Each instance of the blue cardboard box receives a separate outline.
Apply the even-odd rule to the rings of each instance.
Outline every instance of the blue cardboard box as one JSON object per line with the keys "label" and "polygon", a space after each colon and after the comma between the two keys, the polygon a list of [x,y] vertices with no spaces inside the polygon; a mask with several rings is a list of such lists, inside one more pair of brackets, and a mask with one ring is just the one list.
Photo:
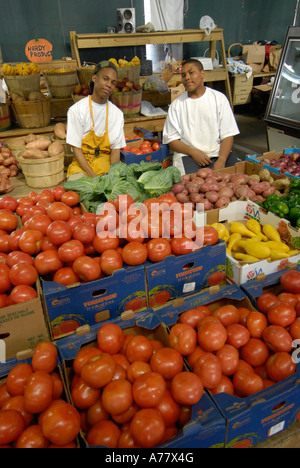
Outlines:
{"label": "blue cardboard box", "polygon": [[[298,177],[293,175],[288,172],[282,173],[279,168],[275,168],[271,167],[268,163],[269,160],[274,159],[278,160],[284,155],[290,155],[295,152],[296,153],[300,154],[300,149],[295,147],[292,148],[289,148],[285,149],[281,152],[278,153],[274,151],[271,151],[266,153],[265,152],[263,156],[253,155],[246,155],[246,161],[249,161],[260,165],[264,168],[269,170],[269,171],[278,175],[283,175],[291,178],[298,179],[300,178]],[[264,161],[267,160],[267,162]]]}
{"label": "blue cardboard box", "polygon": [[168,301],[178,297],[190,295],[207,287],[226,282],[226,243],[220,239],[214,246],[209,245],[203,246],[200,250],[181,256],[171,256],[158,263],[147,262],[145,265],[146,278],[148,291],[148,302],[151,309],[162,305]]}
{"label": "blue cardboard box", "polygon": [[[223,393],[215,395],[208,391],[210,397],[226,420],[226,429],[225,448],[247,448],[261,442],[287,428],[300,417],[300,396],[298,387],[300,371],[299,365],[297,373],[265,390],[246,398],[242,398]],[[156,311],[163,323],[170,327],[176,323],[180,314],[187,310],[203,305],[208,306],[212,311],[223,305],[231,304],[237,307],[245,307],[251,310],[256,309],[243,290],[235,285],[221,287],[217,292],[208,289],[185,299],[179,299]],[[248,286],[251,288],[252,283]]]}
{"label": "blue cardboard box", "polygon": [[[225,420],[206,392],[201,399],[197,404],[193,406],[191,419],[178,433],[175,437],[164,444],[156,448],[199,448],[214,447],[223,448],[225,435]],[[167,329],[153,310],[145,310],[127,318],[117,318],[110,321],[121,327],[125,333],[143,334],[151,339],[158,339],[167,347],[169,343]],[[73,375],[73,361],[81,347],[94,346],[97,335],[97,332],[101,325],[88,327],[87,333],[80,336],[76,334],[72,336],[63,338],[56,343],[58,347],[67,381],[67,386],[70,385]],[[84,441],[87,448],[92,448],[87,444],[84,432],[80,435]],[[70,390],[68,386],[69,395]]]}
{"label": "blue cardboard box", "polygon": [[147,301],[144,266],[142,265],[135,267],[130,267],[126,266],[115,272],[112,276],[87,283],[77,284],[67,287],[52,281],[42,281],[43,298],[45,307],[47,311],[50,324],[50,329],[54,340],[73,332],[79,327],[87,324],[94,325],[109,319],[115,318],[125,311],[130,310],[137,311],[147,308]]}
{"label": "blue cardboard box", "polygon": [[127,147],[131,148],[134,147],[140,147],[141,143],[147,140],[151,142],[151,146],[155,142],[160,143],[160,147],[157,151],[153,151],[149,153],[138,155],[129,151],[126,151],[122,148],[120,158],[122,162],[129,164],[135,163],[139,163],[142,161],[157,163],[161,163],[164,168],[171,165],[171,158],[170,154],[169,145],[162,144],[161,140],[160,140],[151,133],[143,129],[139,128],[135,128],[134,131],[142,138],[139,140],[127,140]]}

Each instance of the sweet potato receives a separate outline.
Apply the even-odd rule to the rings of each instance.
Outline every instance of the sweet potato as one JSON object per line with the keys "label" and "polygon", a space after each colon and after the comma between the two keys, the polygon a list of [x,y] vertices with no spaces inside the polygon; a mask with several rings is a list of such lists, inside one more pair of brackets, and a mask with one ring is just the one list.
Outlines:
{"label": "sweet potato", "polygon": [[66,129],[64,124],[62,123],[57,123],[54,127],[54,134],[55,138],[56,138],[60,140],[65,140],[66,138]]}
{"label": "sweet potato", "polygon": [[50,144],[48,148],[48,152],[50,157],[57,156],[63,153],[64,152],[64,148],[62,144],[58,142],[54,142]]}
{"label": "sweet potato", "polygon": [[10,171],[10,177],[15,177],[18,173],[18,167],[16,165],[12,165],[9,167]]}
{"label": "sweet potato", "polygon": [[25,137],[18,137],[7,141],[7,144],[9,144],[9,146],[24,146],[26,145],[25,141]]}
{"label": "sweet potato", "polygon": [[35,134],[31,133],[26,136],[25,137],[25,144],[27,144],[31,142],[36,140],[37,138],[37,136]]}
{"label": "sweet potato", "polygon": [[36,148],[27,148],[22,154],[21,152],[21,157],[25,159],[44,159],[48,156],[41,150]]}
{"label": "sweet potato", "polygon": [[43,150],[47,150],[51,143],[50,139],[46,137],[40,137],[42,138],[38,138],[34,141],[32,141],[26,145],[26,148],[29,149],[31,148],[36,149]]}

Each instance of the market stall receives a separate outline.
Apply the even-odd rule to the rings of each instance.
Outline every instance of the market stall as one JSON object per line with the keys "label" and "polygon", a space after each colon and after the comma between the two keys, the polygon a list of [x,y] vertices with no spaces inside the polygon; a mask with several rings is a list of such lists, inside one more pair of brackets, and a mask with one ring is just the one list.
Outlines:
{"label": "market stall", "polygon": [[[141,79],[139,57],[109,59],[117,69],[118,81],[110,100],[124,113],[126,145],[121,149],[121,161],[113,164],[105,174],[66,181],[66,172],[74,157],[72,149],[66,140],[66,112],[71,105],[92,94],[89,87],[95,64],[79,64],[78,48],[111,45],[120,38],[120,47],[131,40],[125,35],[82,35],[71,32],[72,47],[77,59],[50,64],[4,64],[2,70],[7,86],[7,101],[13,112],[11,123],[6,120],[0,138],[0,447],[73,448],[153,449],[242,448],[255,447],[296,442],[300,410],[298,345],[300,337],[300,221],[299,148],[282,148],[282,154],[245,155],[245,161],[219,170],[201,168],[193,174],[183,175],[173,166],[170,149],[157,134],[163,130],[165,114],[149,118],[140,114],[143,99],[165,108],[177,96],[169,91],[161,94],[151,87],[151,77]],[[217,28],[209,36],[200,30],[166,33],[171,42],[210,41],[212,56],[218,40],[224,54],[223,30]],[[232,100],[225,54],[222,66],[208,75],[208,82],[223,81],[229,100]],[[134,35],[137,43],[149,41],[148,35]],[[161,34],[155,34],[155,41],[162,42]]]}

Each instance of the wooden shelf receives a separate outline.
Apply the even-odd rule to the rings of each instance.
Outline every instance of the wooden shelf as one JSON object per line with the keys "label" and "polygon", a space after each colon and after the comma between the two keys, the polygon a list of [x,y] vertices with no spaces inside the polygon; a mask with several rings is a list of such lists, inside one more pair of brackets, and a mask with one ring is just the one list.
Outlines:
{"label": "wooden shelf", "polygon": [[196,29],[189,29],[169,31],[164,31],[148,33],[122,34],[99,33],[91,34],[77,34],[76,31],[70,31],[70,38],[72,54],[72,58],[77,61],[77,66],[81,67],[81,61],[79,51],[83,49],[134,46],[148,45],[151,44],[204,42],[209,42],[209,55],[214,61],[217,42],[219,42],[220,50],[220,59],[224,67],[210,71],[206,71],[206,82],[223,81],[225,85],[225,91],[231,105],[233,104],[229,76],[227,66],[227,60],[224,41],[223,29],[215,28],[208,36],[204,30]]}

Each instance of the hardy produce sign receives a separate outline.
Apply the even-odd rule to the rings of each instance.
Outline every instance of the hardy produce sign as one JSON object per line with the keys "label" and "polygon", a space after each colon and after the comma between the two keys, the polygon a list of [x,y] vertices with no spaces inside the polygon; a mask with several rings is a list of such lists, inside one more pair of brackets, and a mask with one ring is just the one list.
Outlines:
{"label": "hardy produce sign", "polygon": [[25,48],[25,53],[30,62],[45,62],[52,61],[52,51],[53,47],[51,43],[45,39],[38,38],[30,40],[26,45]]}

